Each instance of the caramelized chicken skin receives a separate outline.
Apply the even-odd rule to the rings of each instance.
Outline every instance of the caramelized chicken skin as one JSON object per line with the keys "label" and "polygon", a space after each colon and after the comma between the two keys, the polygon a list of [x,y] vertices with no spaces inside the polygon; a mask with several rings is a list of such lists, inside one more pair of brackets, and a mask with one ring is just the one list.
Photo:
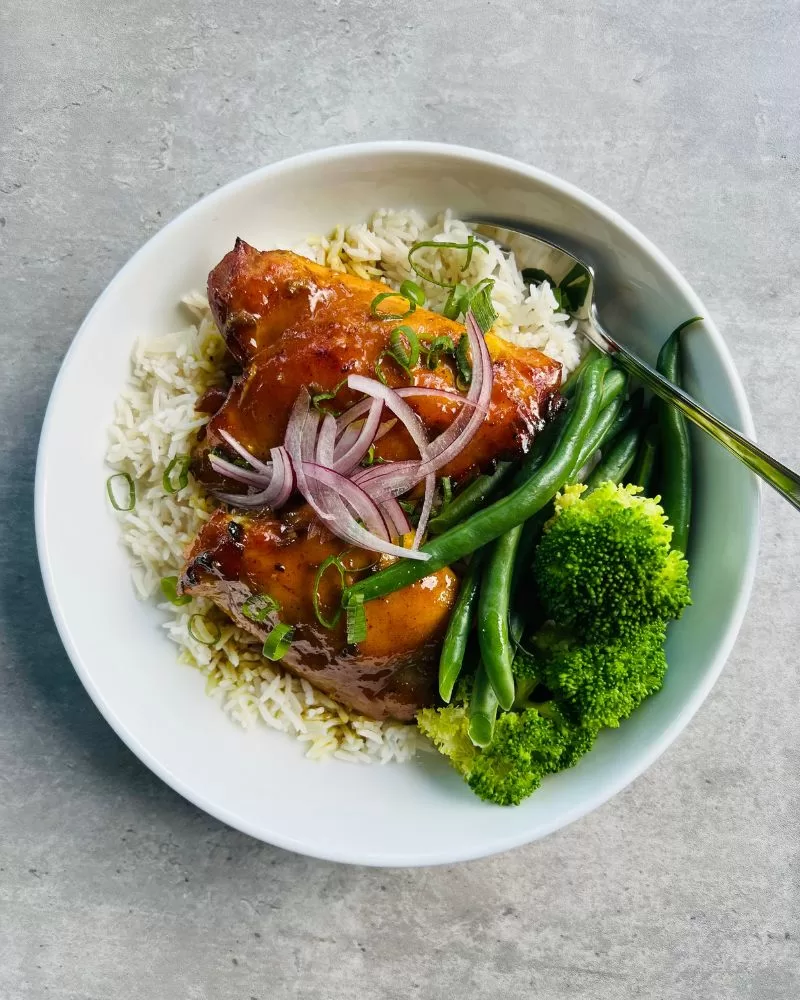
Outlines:
{"label": "caramelized chicken skin", "polygon": [[[232,354],[242,366],[242,375],[234,380],[227,398],[211,420],[194,469],[199,478],[212,485],[217,482],[202,454],[210,448],[224,444],[219,432],[226,430],[258,457],[266,458],[270,448],[282,443],[292,404],[304,386],[315,391],[331,391],[350,374],[375,375],[375,365],[399,321],[388,321],[371,316],[370,304],[387,286],[330,270],[287,251],[260,252],[238,239],[235,247],[209,275],[208,292],[213,314]],[[554,398],[561,378],[560,365],[536,350],[519,348],[489,333],[485,339],[493,361],[493,389],[488,416],[471,442],[441,473],[459,481],[503,458],[511,458],[527,451]],[[442,398],[425,397],[408,400],[424,423],[431,438],[448,428],[462,404]],[[458,342],[464,326],[420,307],[402,322],[412,327],[422,343],[444,333]],[[378,456],[388,459],[415,458],[418,454],[405,429],[398,425],[379,441]],[[416,385],[453,390],[456,375],[451,364],[442,363],[432,372],[421,362],[413,372]],[[382,367],[391,385],[408,385],[409,378],[389,360]],[[345,387],[336,397],[337,406],[344,406],[358,398]],[[404,299],[388,299],[382,307],[399,312],[404,308]]]}
{"label": "caramelized chicken skin", "polygon": [[[315,578],[319,566],[328,556],[341,553],[346,545],[330,535],[306,507],[279,520],[273,514],[255,518],[239,517],[218,510],[204,526],[193,543],[180,583],[184,593],[211,598],[243,627],[263,640],[278,618],[295,627],[293,643],[281,663],[340,702],[374,718],[412,719],[420,708],[435,701],[439,647],[458,588],[457,579],[448,568],[432,574],[405,589],[369,605],[366,640],[356,647],[347,646],[344,619],[330,631],[317,622],[313,602]],[[279,602],[282,610],[260,626],[242,615],[241,607],[251,594],[267,594]],[[325,612],[332,615],[341,594],[341,582],[336,570],[327,571],[320,584],[320,602]],[[343,558],[347,568],[367,565],[374,561],[373,553],[355,552]]]}

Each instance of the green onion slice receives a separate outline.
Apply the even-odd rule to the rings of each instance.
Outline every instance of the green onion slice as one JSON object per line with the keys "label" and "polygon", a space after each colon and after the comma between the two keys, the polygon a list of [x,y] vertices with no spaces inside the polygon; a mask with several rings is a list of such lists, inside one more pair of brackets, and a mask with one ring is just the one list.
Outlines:
{"label": "green onion slice", "polygon": [[280,622],[270,631],[265,640],[262,649],[263,656],[272,661],[278,661],[288,652],[293,640],[293,628],[285,623]]}
{"label": "green onion slice", "polygon": [[[126,472],[121,472],[112,475],[107,479],[106,486],[107,494],[111,503],[115,510],[122,512],[134,510],[136,501],[135,485],[131,476]],[[123,495],[118,497],[119,489],[115,484],[119,481],[124,482],[127,488],[127,496]]]}
{"label": "green onion slice", "polygon": [[250,596],[243,604],[241,610],[242,614],[251,621],[258,623],[264,622],[269,616],[272,613],[280,610],[281,605],[278,601],[269,595],[264,593],[258,593]]}
{"label": "green onion slice", "polygon": [[219,626],[205,615],[201,613],[195,613],[190,618],[188,624],[188,629],[189,633],[196,641],[208,646],[212,646],[220,639],[221,633]]}
{"label": "green onion slice", "polygon": [[[387,292],[378,294],[372,301],[370,305],[370,311],[373,316],[382,319],[405,319],[416,311],[417,305],[416,301],[410,298],[401,292],[389,291]],[[379,305],[387,299],[403,297],[409,304],[409,309],[403,313],[395,313],[383,312],[378,309]]]}
{"label": "green onion slice", "polygon": [[169,576],[161,579],[160,584],[161,591],[166,599],[172,604],[176,606],[183,606],[191,602],[191,596],[184,594],[179,594],[177,590],[178,580],[178,576]]}
{"label": "green onion slice", "polygon": [[421,307],[425,305],[426,300],[425,291],[416,283],[407,278],[401,284],[399,290],[399,294],[405,297],[410,301]]}
{"label": "green onion slice", "polygon": [[189,478],[189,471],[190,457],[187,455],[176,455],[168,465],[163,475],[162,480],[163,489],[169,494],[175,494],[187,486]]}
{"label": "green onion slice", "polygon": [[452,498],[452,482],[450,477],[441,477],[442,499],[441,508],[443,508],[451,502]]}
{"label": "green onion slice", "polygon": [[459,316],[463,311],[463,299],[468,290],[466,285],[459,282],[450,289],[442,311],[445,317],[452,320],[457,320]]}
{"label": "green onion slice", "polygon": [[462,390],[466,388],[471,384],[472,376],[472,366],[469,354],[469,337],[464,333],[460,338],[456,347],[455,356],[456,364],[458,371],[458,388]]}
{"label": "green onion slice", "polygon": [[347,643],[353,645],[363,642],[366,638],[367,634],[366,614],[364,606],[364,599],[362,594],[356,594],[347,602],[346,612]]}
{"label": "green onion slice", "polygon": [[482,333],[486,334],[491,328],[494,322],[497,318],[497,314],[493,306],[491,295],[493,285],[493,281],[491,285],[484,285],[472,298],[470,302],[469,307]]}
{"label": "green onion slice", "polygon": [[394,329],[390,335],[388,351],[399,365],[407,372],[418,364],[420,353],[420,343],[416,333],[409,325],[401,325]]}
{"label": "green onion slice", "polygon": [[325,574],[330,567],[334,567],[339,574],[342,590],[345,586],[345,570],[339,556],[331,555],[320,564],[314,580],[313,603],[315,615],[322,626],[328,629],[333,629],[338,623],[341,617],[342,609],[338,603],[332,618],[326,618],[321,606],[321,600],[319,591],[321,582]]}
{"label": "green onion slice", "polygon": [[450,336],[442,334],[433,338],[427,346],[427,355],[426,362],[427,366],[430,370],[434,370],[438,367],[441,355],[446,354],[454,356],[456,350],[454,342]]}
{"label": "green onion slice", "polygon": [[413,255],[422,248],[428,247],[457,249],[466,250],[465,260],[460,270],[464,272],[468,269],[475,249],[479,249],[488,254],[488,247],[470,235],[466,243],[432,241],[420,241],[412,245],[408,252],[408,258],[409,264],[416,274],[424,280],[443,288],[450,288],[455,287],[449,283],[439,281],[430,274],[421,269],[413,260]]}
{"label": "green onion slice", "polygon": [[326,391],[322,391],[311,396],[311,405],[317,410],[324,412],[331,412],[319,405],[328,400],[334,399],[346,384],[348,380],[345,378],[336,385],[332,390]]}

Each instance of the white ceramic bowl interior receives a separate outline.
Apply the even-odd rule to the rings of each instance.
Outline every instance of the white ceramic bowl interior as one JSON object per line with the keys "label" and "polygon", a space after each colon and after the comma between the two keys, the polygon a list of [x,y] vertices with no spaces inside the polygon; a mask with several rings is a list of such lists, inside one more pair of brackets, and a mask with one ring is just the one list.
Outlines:
{"label": "white ceramic bowl interior", "polygon": [[[445,208],[547,225],[588,250],[597,267],[604,319],[609,329],[652,361],[663,337],[686,316],[708,313],[680,274],[644,237],[603,205],[568,184],[517,162],[470,149],[423,143],[382,143],[337,148],[302,156],[254,172],[199,202],[150,240],[119,273],[91,311],[72,344],[54,388],[42,434],[36,479],[36,520],[42,570],[54,617],[72,662],[93,700],[124,741],[156,774],[201,808],[257,838],[309,855],[356,863],[399,866],[452,862],[490,854],[536,839],[569,823],[604,802],[641,773],[676,737],[706,696],[730,651],[748,599],[757,547],[759,492],[754,479],[715,444],[696,436],[697,491],[691,556],[694,605],[671,631],[668,649],[670,668],[665,687],[617,731],[603,733],[594,750],[573,769],[548,779],[534,796],[518,808],[504,809],[479,802],[439,756],[428,754],[410,765],[358,766],[338,761],[311,763],[289,737],[259,728],[241,731],[205,693],[201,675],[176,663],[175,650],[159,629],[159,612],[135,599],[114,513],[105,499],[103,458],[114,399],[126,379],[133,340],[144,332],[166,332],[185,322],[176,307],[181,294],[204,286],[207,273],[239,236],[259,248],[292,247],[310,233],[323,233],[341,221],[363,220],[377,207],[414,207],[429,215]],[[689,389],[722,417],[752,436],[753,427],[742,387],[720,335],[708,319],[687,338]]]}

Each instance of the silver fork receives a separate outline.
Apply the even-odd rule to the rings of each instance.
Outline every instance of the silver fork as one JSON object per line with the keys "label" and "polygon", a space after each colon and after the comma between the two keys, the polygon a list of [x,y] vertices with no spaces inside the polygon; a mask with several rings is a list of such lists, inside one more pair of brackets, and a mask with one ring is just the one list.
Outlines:
{"label": "silver fork", "polygon": [[686,417],[712,437],[800,511],[800,476],[762,450],[757,445],[707,410],[684,391],[667,380],[649,365],[615,340],[600,324],[594,299],[595,276],[591,266],[548,240],[531,235],[508,226],[470,219],[478,235],[483,235],[506,248],[516,250],[519,259],[519,249],[536,255],[530,259],[543,260],[541,267],[561,288],[561,294],[567,297],[566,308],[581,321],[579,328],[600,351],[614,358],[616,363],[661,398],[675,405]]}

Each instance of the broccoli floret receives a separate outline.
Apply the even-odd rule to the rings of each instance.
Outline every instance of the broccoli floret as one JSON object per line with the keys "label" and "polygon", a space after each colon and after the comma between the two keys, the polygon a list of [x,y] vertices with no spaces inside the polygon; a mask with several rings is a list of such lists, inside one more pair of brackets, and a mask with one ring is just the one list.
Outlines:
{"label": "broccoli floret", "polygon": [[439,709],[424,709],[417,716],[419,728],[451,762],[479,797],[500,805],[516,805],[538,788],[544,775],[572,766],[591,746],[591,740],[587,742],[588,732],[581,727],[572,726],[558,710],[549,706],[542,710],[528,708],[521,712],[505,712],[498,716],[492,741],[488,747],[480,749],[472,744],[467,733],[468,709],[452,705]]}
{"label": "broccoli floret", "polygon": [[534,560],[534,573],[540,598],[548,618],[592,643],[632,635],[646,626],[679,617],[690,598],[687,561],[671,547],[672,529],[657,501],[640,495],[640,486],[619,486],[607,481],[585,496],[585,485],[568,486],[555,500],[555,514],[547,523]]}
{"label": "broccoli floret", "polygon": [[661,688],[667,666],[664,649],[665,625],[658,622],[627,634],[624,638],[595,643],[586,642],[554,626],[545,626],[533,639],[539,669],[542,677],[569,721],[595,732],[604,727],[616,727],[636,709],[644,699]]}

